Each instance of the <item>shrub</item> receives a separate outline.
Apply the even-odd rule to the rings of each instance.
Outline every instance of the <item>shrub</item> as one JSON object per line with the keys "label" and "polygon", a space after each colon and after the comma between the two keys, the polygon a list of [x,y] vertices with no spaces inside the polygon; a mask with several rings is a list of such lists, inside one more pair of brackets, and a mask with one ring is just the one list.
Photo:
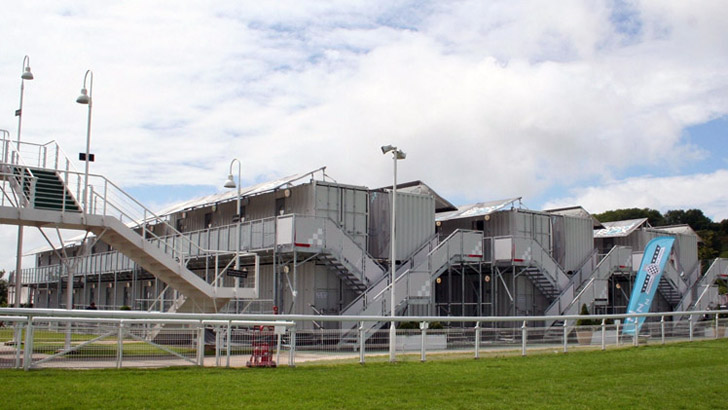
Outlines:
{"label": "shrub", "polygon": [[[601,324],[600,321],[592,319],[581,318],[576,321],[576,326],[593,326]],[[582,304],[580,315],[590,315],[590,313],[586,305],[587,304]]]}

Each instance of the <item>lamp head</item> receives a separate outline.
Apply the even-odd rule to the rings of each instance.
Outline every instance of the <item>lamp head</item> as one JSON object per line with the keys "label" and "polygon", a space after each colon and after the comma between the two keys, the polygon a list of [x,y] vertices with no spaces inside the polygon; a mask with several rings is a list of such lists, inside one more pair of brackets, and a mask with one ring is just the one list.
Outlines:
{"label": "lamp head", "polygon": [[397,148],[391,145],[384,145],[386,146],[382,146],[381,149],[383,154],[386,154],[391,151],[396,149]]}
{"label": "lamp head", "polygon": [[396,159],[398,160],[402,160],[406,158],[406,153],[400,150],[397,150],[396,153]]}
{"label": "lamp head", "polygon": [[82,87],[81,92],[81,93],[77,99],[76,102],[80,104],[89,104],[90,102],[90,98],[88,95],[87,89]]}
{"label": "lamp head", "polygon": [[34,78],[34,77],[29,66],[26,66],[23,73],[22,72],[21,78],[24,80],[33,80]]}
{"label": "lamp head", "polygon": [[236,188],[237,185],[236,184],[233,179],[233,175],[231,174],[230,174],[224,184],[224,187],[227,188]]}

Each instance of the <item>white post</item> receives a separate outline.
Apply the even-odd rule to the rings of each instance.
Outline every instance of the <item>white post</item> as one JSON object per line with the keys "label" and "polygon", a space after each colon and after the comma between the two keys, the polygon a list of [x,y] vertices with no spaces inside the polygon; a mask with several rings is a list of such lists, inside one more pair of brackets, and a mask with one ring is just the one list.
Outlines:
{"label": "white post", "polygon": [[661,344],[665,345],[665,320],[664,316],[661,316],[661,322],[660,320],[661,330]]}
{"label": "white post", "polygon": [[481,338],[481,333],[480,322],[476,322],[475,329],[475,344],[474,348],[475,352],[474,353],[474,357],[475,359],[479,359],[479,350]]}
{"label": "white post", "polygon": [[428,322],[422,322],[420,323],[421,333],[421,362],[425,362],[426,360],[426,339],[427,329],[429,325]]}
{"label": "white post", "polygon": [[[392,201],[391,234],[390,245],[391,249],[390,272],[390,315],[394,320],[395,314],[395,280],[396,258],[396,201],[397,179],[397,154],[395,149],[393,155],[393,178]],[[392,362],[396,361],[396,329],[395,322],[393,319],[390,326],[390,344],[389,348],[390,352],[390,356],[389,361]]]}
{"label": "white post", "polygon": [[290,331],[290,339],[289,360],[289,367],[295,367],[295,361],[296,339],[296,329],[295,324],[294,326],[290,328],[289,333]]}
{"label": "white post", "polygon": [[23,366],[26,371],[30,369],[32,362],[33,342],[33,338],[34,328],[32,322],[32,317],[29,316],[25,337],[24,353]]}
{"label": "white post", "polygon": [[[22,287],[22,258],[23,236],[23,225],[19,225],[18,227],[16,259],[15,290],[15,307],[19,309],[21,305]],[[17,146],[17,152],[18,156],[17,160],[17,164],[20,164],[20,150],[23,107],[24,85],[25,79],[32,80],[33,76],[30,70],[29,63],[29,58],[27,55],[24,57],[21,78],[21,82],[19,108],[17,111],[18,121]]]}
{"label": "white post", "polygon": [[[81,104],[87,104],[88,107],[86,142],[85,165],[83,200],[84,214],[88,213],[88,200],[89,174],[90,152],[91,124],[93,99],[92,92],[93,94],[93,73],[91,70],[87,70],[84,76],[84,81],[80,96],[78,97],[76,101]],[[86,82],[89,78],[89,84],[88,93],[87,95]]]}
{"label": "white post", "polygon": [[361,320],[358,331],[359,341],[360,360],[359,361],[361,365],[365,364],[365,348],[364,327],[364,322],[362,321]]}
{"label": "white post", "polygon": [[563,325],[563,352],[566,353],[568,352],[568,330],[567,326],[568,322],[567,320],[564,320]]}
{"label": "white post", "polygon": [[15,350],[15,368],[20,368],[21,360],[20,354],[21,350],[22,342],[22,337],[23,323],[19,322],[15,322],[14,328],[15,334],[14,333]]}
{"label": "white post", "polygon": [[198,325],[197,334],[197,358],[198,366],[204,366],[204,350],[205,342],[204,338],[205,330],[203,325],[201,321]]}
{"label": "white post", "polygon": [[522,326],[522,356],[526,356],[527,346],[527,323],[524,319]]}
{"label": "white post", "polygon": [[123,354],[123,321],[120,321],[119,324],[118,334],[117,347],[117,369],[121,368],[122,364]]}
{"label": "white post", "polygon": [[602,318],[601,329],[601,350],[605,350],[606,348],[606,319]]}
{"label": "white post", "polygon": [[229,319],[227,327],[226,342],[226,367],[230,368],[231,347],[231,322]]}
{"label": "white post", "polygon": [[719,326],[719,315],[717,312],[715,315],[715,339],[718,339],[719,337],[719,332],[718,334]]}
{"label": "white post", "polygon": [[616,331],[616,346],[620,346],[620,328],[621,322],[618,318],[616,321],[615,319]]}

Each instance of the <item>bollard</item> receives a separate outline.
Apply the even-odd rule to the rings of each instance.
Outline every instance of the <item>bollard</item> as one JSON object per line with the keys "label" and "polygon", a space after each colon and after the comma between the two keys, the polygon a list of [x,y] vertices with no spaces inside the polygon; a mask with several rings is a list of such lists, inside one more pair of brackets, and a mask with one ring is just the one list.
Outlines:
{"label": "bollard", "polygon": [[567,328],[568,321],[564,319],[563,328],[563,352],[566,353],[568,352],[568,326]]}
{"label": "bollard", "polygon": [[606,348],[606,319],[602,318],[601,329],[601,350],[605,350]]}

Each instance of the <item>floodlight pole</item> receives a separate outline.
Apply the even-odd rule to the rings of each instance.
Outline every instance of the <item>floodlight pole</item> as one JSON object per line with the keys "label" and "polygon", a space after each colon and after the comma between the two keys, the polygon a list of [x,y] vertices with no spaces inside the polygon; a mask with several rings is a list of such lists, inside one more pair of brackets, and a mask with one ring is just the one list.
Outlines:
{"label": "floodlight pole", "polygon": [[[88,105],[87,127],[86,144],[85,163],[84,186],[83,199],[84,213],[88,213],[88,184],[89,174],[90,152],[91,128],[92,109],[93,101],[92,92],[93,94],[93,73],[91,70],[87,70],[84,76],[83,87],[81,91],[81,95],[77,98],[76,103]],[[89,83],[88,92],[86,85],[89,79]]]}
{"label": "floodlight pole", "polygon": [[[20,94],[19,108],[16,113],[18,117],[17,146],[17,154],[18,152],[17,164],[20,164],[20,150],[21,134],[23,109],[24,83],[25,79],[30,80],[34,78],[29,65],[29,57],[27,54],[23,60],[21,79]],[[15,282],[15,307],[18,308],[21,306],[22,277],[22,256],[23,234],[23,225],[18,226],[17,248],[16,259]],[[17,204],[20,208],[20,203]]]}
{"label": "floodlight pole", "polygon": [[397,180],[397,160],[401,159],[405,159],[406,155],[403,151],[399,150],[394,145],[381,146],[383,154],[387,154],[388,152],[392,152],[393,160],[393,183],[392,194],[391,225],[390,246],[391,250],[390,269],[390,315],[392,319],[390,325],[389,344],[390,362],[396,362],[396,325],[394,320],[395,314],[395,284],[396,258],[396,202]]}
{"label": "floodlight pole", "polygon": [[[241,230],[242,216],[240,212],[241,208],[241,182],[242,168],[241,161],[236,158],[231,160],[228,179],[224,185],[227,188],[237,187],[236,214],[238,217],[238,221],[237,225],[238,229],[238,238],[237,251],[235,259],[235,269],[239,271],[239,252],[241,248]],[[233,163],[238,162],[238,180],[236,185],[232,178]],[[238,288],[240,280],[238,276],[235,279],[235,287]],[[237,310],[237,303],[236,308]]]}

